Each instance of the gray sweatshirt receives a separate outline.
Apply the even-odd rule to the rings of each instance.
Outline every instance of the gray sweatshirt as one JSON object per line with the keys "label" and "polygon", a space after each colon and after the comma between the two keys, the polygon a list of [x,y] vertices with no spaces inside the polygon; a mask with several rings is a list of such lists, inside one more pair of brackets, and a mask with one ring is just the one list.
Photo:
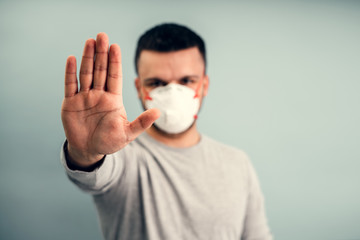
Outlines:
{"label": "gray sweatshirt", "polygon": [[92,172],[73,171],[67,167],[64,150],[61,154],[61,160],[70,179],[80,188],[86,192],[92,194],[98,213],[104,238],[110,240],[141,240],[145,239],[154,240],[229,240],[250,239],[265,240],[272,238],[266,219],[263,198],[255,172],[247,156],[243,151],[224,145],[205,136],[201,136],[201,141],[195,146],[187,148],[173,148],[158,142],[145,133],[123,149],[113,154],[106,156],[103,164]]}

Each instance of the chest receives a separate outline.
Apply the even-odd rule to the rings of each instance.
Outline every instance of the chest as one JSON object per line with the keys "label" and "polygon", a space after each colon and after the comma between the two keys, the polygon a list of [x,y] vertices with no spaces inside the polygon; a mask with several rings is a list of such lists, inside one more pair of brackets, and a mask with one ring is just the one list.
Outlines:
{"label": "chest", "polygon": [[150,158],[143,162],[139,166],[138,179],[141,190],[144,197],[143,201],[144,211],[153,216],[162,222],[166,222],[170,225],[180,228],[192,228],[196,231],[205,232],[218,231],[241,232],[241,227],[245,216],[247,200],[247,190],[245,176],[242,167],[235,160],[229,159],[204,158],[200,156],[190,161],[182,157],[178,158],[165,159],[157,158]]}

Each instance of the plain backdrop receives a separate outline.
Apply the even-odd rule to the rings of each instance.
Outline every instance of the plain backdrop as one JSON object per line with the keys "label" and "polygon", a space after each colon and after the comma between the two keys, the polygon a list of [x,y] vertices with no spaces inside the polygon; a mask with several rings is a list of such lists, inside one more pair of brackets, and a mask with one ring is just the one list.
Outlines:
{"label": "plain backdrop", "polygon": [[60,149],[65,138],[60,117],[60,110],[63,97],[63,81],[66,57],[76,55],[79,66],[85,39],[96,37],[97,32],[107,32],[111,43],[118,43],[122,50],[124,83],[123,97],[129,119],[134,119],[142,110],[135,92],[133,58],[137,39],[148,28],[163,22],[175,22],[189,26],[206,40],[208,55],[208,73],[210,77],[210,89],[199,117],[198,127],[202,133],[247,152],[256,168],[265,197],[268,220],[275,239],[284,240],[360,239],[360,126],[360,96],[360,1],[181,1],[157,1],[0,1],[0,226],[0,239],[12,240],[65,239],[102,239],[97,216],[91,197],[78,190],[67,178],[59,160]]}

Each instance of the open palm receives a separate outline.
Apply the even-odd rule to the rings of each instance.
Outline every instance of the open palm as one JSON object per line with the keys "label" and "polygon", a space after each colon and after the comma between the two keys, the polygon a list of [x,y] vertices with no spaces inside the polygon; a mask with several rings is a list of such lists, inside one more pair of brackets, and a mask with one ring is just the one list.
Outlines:
{"label": "open palm", "polygon": [[109,50],[108,38],[105,33],[99,33],[96,40],[92,39],[87,40],[84,48],[79,77],[80,79],[80,90],[78,90],[78,85],[76,69],[76,59],[72,56],[68,57],[66,65],[65,82],[65,97],[62,106],[61,116],[68,143],[69,152],[79,165],[85,166],[90,165],[101,159],[103,155],[114,153],[122,148],[150,126],[159,116],[159,111],[152,109],[145,112],[132,122],[128,122],[122,99],[122,82],[121,55],[119,46],[115,44],[111,45]]}

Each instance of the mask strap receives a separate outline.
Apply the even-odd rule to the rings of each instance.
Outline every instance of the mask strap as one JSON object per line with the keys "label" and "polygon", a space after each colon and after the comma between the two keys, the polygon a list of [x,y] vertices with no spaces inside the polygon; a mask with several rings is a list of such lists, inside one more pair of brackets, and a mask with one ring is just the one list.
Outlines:
{"label": "mask strap", "polygon": [[152,100],[152,98],[150,96],[148,90],[147,92],[143,86],[141,88],[144,95],[145,100]]}
{"label": "mask strap", "polygon": [[[194,99],[197,98],[199,98],[200,97],[199,92],[203,82],[203,78],[201,78],[201,79],[198,86],[197,87],[195,91]],[[194,116],[195,121],[197,118],[198,120],[198,116],[196,113]]]}
{"label": "mask strap", "polygon": [[194,99],[195,98],[199,98],[200,97],[199,92],[203,82],[203,78],[202,77],[195,91]]}

